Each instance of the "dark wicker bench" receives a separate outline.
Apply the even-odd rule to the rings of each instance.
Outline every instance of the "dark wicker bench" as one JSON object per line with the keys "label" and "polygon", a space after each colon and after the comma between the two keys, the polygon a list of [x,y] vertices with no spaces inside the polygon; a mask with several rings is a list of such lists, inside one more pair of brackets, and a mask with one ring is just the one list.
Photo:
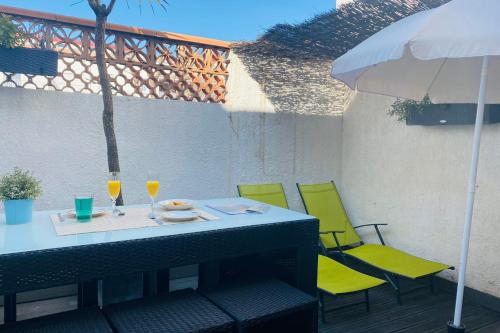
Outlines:
{"label": "dark wicker bench", "polygon": [[205,298],[192,290],[184,290],[168,295],[145,298],[122,303],[113,304],[104,308],[104,311],[111,325],[116,332],[121,333],[137,333],[141,332],[154,333],[160,333],[218,332],[232,332],[234,328],[234,320]]}
{"label": "dark wicker bench", "polygon": [[113,332],[102,312],[96,308],[91,309],[77,310],[60,313],[13,323],[11,323],[0,326],[0,332],[3,333],[85,333],[111,333]]}
{"label": "dark wicker bench", "polygon": [[238,332],[257,332],[261,333],[268,332],[317,332],[317,310],[318,304],[317,299],[279,280],[260,280],[258,281],[237,283],[206,292],[205,296],[235,319]]}

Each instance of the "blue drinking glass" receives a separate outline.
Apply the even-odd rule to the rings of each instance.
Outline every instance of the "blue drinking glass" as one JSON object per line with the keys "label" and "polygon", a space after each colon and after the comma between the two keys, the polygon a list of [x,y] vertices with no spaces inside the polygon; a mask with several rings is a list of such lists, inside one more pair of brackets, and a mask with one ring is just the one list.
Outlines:
{"label": "blue drinking glass", "polygon": [[77,221],[82,222],[86,222],[90,221],[92,217],[93,201],[93,197],[91,196],[75,196],[75,210]]}

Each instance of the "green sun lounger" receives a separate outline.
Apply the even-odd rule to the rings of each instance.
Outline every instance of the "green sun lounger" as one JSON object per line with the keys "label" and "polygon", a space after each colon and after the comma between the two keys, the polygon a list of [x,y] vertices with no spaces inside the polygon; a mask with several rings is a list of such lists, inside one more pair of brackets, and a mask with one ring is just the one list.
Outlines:
{"label": "green sun lounger", "polygon": [[[336,187],[333,182],[317,184],[297,184],[300,193],[305,207],[308,214],[315,216],[320,220],[320,238],[324,253],[331,254],[339,254],[344,258],[348,257],[353,258],[382,271],[397,293],[398,303],[401,303],[401,292],[398,278],[402,277],[412,279],[429,278],[431,289],[433,288],[432,277],[441,271],[454,268],[448,265],[424,259],[396,249],[386,245],[378,227],[385,224],[368,224],[353,227],[347,215]],[[365,244],[356,232],[358,228],[371,226],[375,228],[381,244]]]}
{"label": "green sun lounger", "polygon": [[[320,306],[322,321],[325,322],[325,312],[328,312],[359,304],[365,304],[367,312],[370,310],[369,301],[369,289],[374,288],[387,282],[385,281],[362,273],[348,267],[332,259],[322,255],[318,255],[318,262],[317,287],[320,300]],[[365,300],[357,303],[353,303],[343,306],[325,310],[324,293],[335,297],[348,294],[358,293],[363,291],[365,295]]]}
{"label": "green sun lounger", "polygon": [[[326,294],[335,297],[345,294],[357,293],[362,292],[365,294],[365,301],[346,305],[351,306],[359,304],[366,304],[367,311],[369,311],[369,289],[380,285],[386,282],[386,281],[367,275],[352,269],[330,258],[320,255],[318,257],[318,271],[317,284],[322,320],[325,321],[325,312],[329,312],[346,306],[334,308],[327,311],[324,304],[324,295]],[[277,183],[274,184],[238,185],[238,191],[240,196],[265,203],[288,209],[286,197],[282,184]]]}

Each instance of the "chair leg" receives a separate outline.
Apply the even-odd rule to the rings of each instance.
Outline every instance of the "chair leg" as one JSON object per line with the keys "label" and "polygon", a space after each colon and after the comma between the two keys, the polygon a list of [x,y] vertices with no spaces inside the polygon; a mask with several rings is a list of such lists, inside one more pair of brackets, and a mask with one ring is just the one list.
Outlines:
{"label": "chair leg", "polygon": [[347,259],[345,254],[341,253],[341,257],[344,264],[347,265],[348,265]]}
{"label": "chair leg", "polygon": [[391,285],[395,291],[396,293],[397,301],[398,305],[402,305],[402,300],[400,288],[399,281],[398,277],[396,276],[391,277],[389,274],[384,273],[384,275],[386,278],[386,279]]}
{"label": "chair leg", "polygon": [[402,305],[402,299],[401,290],[400,286],[399,279],[398,277],[395,277],[395,281],[397,286],[397,291],[396,289],[397,295],[397,301],[398,305]]}
{"label": "chair leg", "polygon": [[365,295],[366,311],[369,312],[370,312],[370,303],[369,294],[369,290],[366,290],[364,291]]}

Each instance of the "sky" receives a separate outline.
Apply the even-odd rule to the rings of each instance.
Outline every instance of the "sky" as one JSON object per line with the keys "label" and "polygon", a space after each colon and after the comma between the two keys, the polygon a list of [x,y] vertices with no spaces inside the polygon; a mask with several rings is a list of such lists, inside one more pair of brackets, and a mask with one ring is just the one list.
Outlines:
{"label": "sky", "polygon": [[[148,1],[142,0],[142,14],[138,7],[141,0],[128,0],[130,8],[127,7],[126,0],[119,0],[109,18],[108,22],[157,30],[181,33],[230,41],[254,40],[272,26],[279,23],[300,23],[313,16],[335,8],[335,0],[175,0],[168,0],[167,10],[156,7],[154,13],[148,5],[143,4]],[[0,0],[1,5],[11,6],[83,18],[94,19],[93,13],[86,0]],[[104,0],[105,4],[110,0]]]}

